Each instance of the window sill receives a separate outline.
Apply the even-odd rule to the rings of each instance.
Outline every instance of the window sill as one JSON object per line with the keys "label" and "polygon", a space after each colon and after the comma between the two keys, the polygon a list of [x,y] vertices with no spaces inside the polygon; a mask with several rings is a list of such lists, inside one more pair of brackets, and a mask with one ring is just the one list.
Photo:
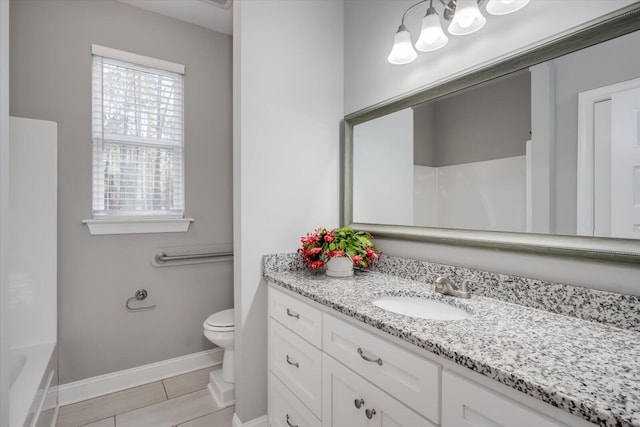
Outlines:
{"label": "window sill", "polygon": [[131,234],[154,233],[187,232],[191,223],[194,222],[194,218],[146,218],[142,219],[132,218],[124,219],[104,219],[82,220],[87,226],[91,235]]}

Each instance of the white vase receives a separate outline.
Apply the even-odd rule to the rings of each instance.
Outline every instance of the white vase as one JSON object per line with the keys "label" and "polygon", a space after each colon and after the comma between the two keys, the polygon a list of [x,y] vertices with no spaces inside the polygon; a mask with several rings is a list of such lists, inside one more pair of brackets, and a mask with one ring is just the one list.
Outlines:
{"label": "white vase", "polygon": [[332,277],[351,277],[354,273],[353,264],[352,260],[348,257],[334,257],[329,260],[326,265],[326,275]]}

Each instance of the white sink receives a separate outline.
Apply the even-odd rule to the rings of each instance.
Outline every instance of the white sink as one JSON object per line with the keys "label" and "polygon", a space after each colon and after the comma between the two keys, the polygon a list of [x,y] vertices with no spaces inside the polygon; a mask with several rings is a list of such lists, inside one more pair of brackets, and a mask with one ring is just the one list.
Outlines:
{"label": "white sink", "polygon": [[382,309],[411,317],[418,318],[436,320],[460,320],[468,318],[472,315],[464,310],[435,300],[417,297],[391,296],[385,296],[373,301],[374,305]]}

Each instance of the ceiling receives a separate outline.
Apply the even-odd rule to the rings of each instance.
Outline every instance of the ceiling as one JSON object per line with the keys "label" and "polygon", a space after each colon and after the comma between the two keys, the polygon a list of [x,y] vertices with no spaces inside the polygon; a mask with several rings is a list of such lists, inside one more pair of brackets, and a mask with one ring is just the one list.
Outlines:
{"label": "ceiling", "polygon": [[229,0],[227,7],[222,7],[216,3],[225,3],[225,0],[116,0],[122,3],[184,21],[221,33],[232,35],[232,8]]}

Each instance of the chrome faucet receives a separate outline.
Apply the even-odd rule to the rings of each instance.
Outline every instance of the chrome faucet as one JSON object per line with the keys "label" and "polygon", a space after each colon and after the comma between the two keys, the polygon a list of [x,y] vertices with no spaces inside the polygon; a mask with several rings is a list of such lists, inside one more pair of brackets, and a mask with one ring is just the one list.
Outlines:
{"label": "chrome faucet", "polygon": [[435,283],[435,291],[444,295],[449,295],[466,299],[470,298],[471,294],[469,290],[467,281],[465,279],[460,286],[456,286],[452,281],[445,277],[438,277]]}

